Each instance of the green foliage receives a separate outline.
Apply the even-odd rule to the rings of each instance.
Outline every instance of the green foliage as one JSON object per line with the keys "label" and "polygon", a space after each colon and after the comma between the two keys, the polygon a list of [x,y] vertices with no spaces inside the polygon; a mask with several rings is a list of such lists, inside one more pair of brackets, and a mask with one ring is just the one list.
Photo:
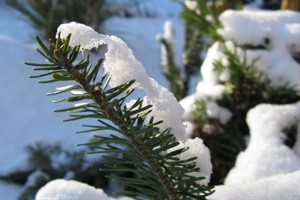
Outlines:
{"label": "green foliage", "polygon": [[75,21],[79,23],[87,24],[95,29],[99,29],[103,23],[111,14],[107,11],[107,0],[87,0],[83,1],[71,0],[26,0],[22,1],[16,0],[4,0],[7,5],[18,11],[29,20],[33,27],[42,32],[45,38],[51,38],[55,36],[56,30],[59,25],[63,23]]}
{"label": "green foliage", "polygon": [[[61,88],[49,95],[56,95],[78,89],[85,92],[81,94],[74,94],[58,101],[77,102],[81,102],[67,108],[56,110],[56,112],[68,112],[69,114],[67,121],[88,118],[96,119],[96,124],[90,125],[83,125],[86,129],[80,132],[98,132],[93,141],[82,145],[93,147],[92,154],[102,154],[105,158],[105,168],[101,168],[102,171],[118,172],[136,172],[136,177],[109,176],[122,183],[128,188],[122,194],[138,199],[145,198],[156,199],[158,193],[161,199],[203,199],[213,191],[210,187],[203,187],[195,182],[204,178],[202,177],[193,177],[188,174],[200,170],[195,163],[195,158],[191,158],[184,160],[179,160],[178,155],[189,149],[185,148],[174,150],[173,148],[179,144],[171,133],[171,129],[160,130],[156,127],[163,121],[156,121],[153,117],[146,121],[146,117],[151,111],[151,106],[144,106],[142,98],[138,100],[132,106],[128,107],[125,105],[128,100],[129,95],[134,91],[132,87],[134,80],[128,82],[111,89],[108,84],[110,79],[105,75],[98,78],[98,73],[102,60],[101,58],[94,67],[90,62],[89,57],[77,62],[76,60],[79,49],[79,45],[72,49],[68,45],[71,35],[64,39],[60,39],[59,34],[56,42],[50,40],[49,48],[47,48],[37,36],[36,38],[42,50],[38,49],[38,51],[49,63],[43,64],[25,63],[34,66],[34,70],[46,72],[42,74],[31,77],[33,78],[50,77],[50,79],[39,83],[62,82],[73,82],[73,85]],[[107,155],[109,152],[118,155],[114,157]]]}

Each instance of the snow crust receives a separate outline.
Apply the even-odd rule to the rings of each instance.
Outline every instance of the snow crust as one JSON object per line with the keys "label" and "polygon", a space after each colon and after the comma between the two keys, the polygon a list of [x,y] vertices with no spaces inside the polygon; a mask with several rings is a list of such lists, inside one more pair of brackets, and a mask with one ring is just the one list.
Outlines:
{"label": "snow crust", "polygon": [[97,189],[93,187],[83,183],[77,181],[71,180],[56,179],[48,183],[39,190],[37,194],[35,199],[38,200],[83,200],[81,199],[90,200],[100,199],[103,200],[114,200],[114,198],[111,198],[107,196],[105,192],[101,189]]}
{"label": "snow crust", "polygon": [[[285,135],[284,130],[294,124],[297,126],[300,120],[300,101],[294,104],[280,105],[261,104],[250,110],[247,115],[247,121],[250,131],[250,141],[246,150],[238,155],[235,166],[229,173],[225,180],[225,184],[238,184],[255,181],[270,176],[280,174],[284,174],[300,170],[300,157],[290,148],[284,144]],[[297,136],[299,141],[300,133],[300,129],[298,129]]]}
{"label": "snow crust", "polygon": [[286,174],[280,174],[258,180],[253,182],[234,185],[216,186],[213,194],[208,197],[209,200],[218,200],[220,199],[225,200],[242,199],[265,200],[294,200],[299,199],[300,195],[300,170],[294,172]]}

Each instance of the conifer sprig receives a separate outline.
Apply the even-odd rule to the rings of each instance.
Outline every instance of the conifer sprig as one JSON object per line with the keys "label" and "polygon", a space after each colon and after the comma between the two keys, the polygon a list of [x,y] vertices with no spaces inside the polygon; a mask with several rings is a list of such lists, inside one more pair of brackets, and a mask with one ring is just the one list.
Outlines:
{"label": "conifer sprig", "polygon": [[[203,179],[203,177],[194,177],[189,175],[190,172],[195,172],[200,170],[194,162],[196,158],[188,158],[185,160],[180,160],[177,156],[188,149],[186,148],[174,148],[179,144],[171,133],[172,129],[160,130],[156,127],[163,121],[155,121],[155,118],[145,118],[151,111],[151,106],[145,106],[142,99],[137,100],[132,106],[125,106],[129,96],[134,90],[132,87],[134,80],[128,82],[113,88],[109,88],[109,76],[103,75],[100,79],[97,75],[103,59],[100,59],[94,67],[87,56],[86,58],[76,62],[79,51],[79,45],[72,49],[69,47],[70,35],[65,39],[61,39],[59,33],[56,42],[51,40],[48,48],[37,36],[36,39],[42,49],[37,51],[49,62],[45,64],[25,63],[35,67],[33,70],[42,71],[46,73],[30,77],[34,78],[47,77],[52,76],[49,80],[39,82],[44,83],[67,81],[68,82],[73,81],[72,85],[59,88],[54,92],[47,95],[56,95],[72,91],[73,95],[57,101],[75,102],[76,104],[70,107],[57,110],[55,112],[69,112],[69,118],[65,121],[76,120],[86,118],[97,119],[97,125],[82,125],[87,129],[79,132],[98,132],[93,141],[81,145],[87,145],[95,149],[90,153],[101,154],[106,157],[105,162],[107,168],[102,170],[126,172],[136,172],[136,177],[129,177],[111,176],[116,180],[126,185],[128,189],[121,194],[123,194],[137,199],[145,198],[154,199],[203,199],[213,192],[211,188],[202,186],[196,183],[197,181]],[[112,153],[118,156],[108,156]]]}

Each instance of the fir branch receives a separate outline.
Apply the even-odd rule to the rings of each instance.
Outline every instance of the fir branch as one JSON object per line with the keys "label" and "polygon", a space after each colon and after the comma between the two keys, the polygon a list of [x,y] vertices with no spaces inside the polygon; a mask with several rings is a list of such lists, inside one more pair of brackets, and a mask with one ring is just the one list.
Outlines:
{"label": "fir branch", "polygon": [[[80,132],[89,132],[105,130],[116,132],[117,134],[113,133],[109,136],[96,136],[94,141],[85,144],[95,149],[92,153],[103,153],[101,154],[115,153],[121,157],[112,157],[106,156],[108,170],[113,171],[117,169],[124,172],[132,172],[132,165],[137,169],[135,171],[140,178],[124,177],[113,177],[118,181],[124,183],[132,189],[127,190],[123,193],[134,198],[157,198],[158,193],[161,199],[203,199],[212,192],[211,188],[203,187],[195,182],[203,177],[196,178],[188,175],[191,172],[196,172],[200,170],[193,161],[197,158],[191,158],[184,160],[179,160],[177,156],[188,149],[184,148],[172,150],[179,144],[171,133],[171,129],[164,130],[160,130],[155,126],[164,122],[156,121],[153,117],[149,120],[144,117],[151,112],[151,106],[143,106],[143,100],[138,100],[135,104],[128,108],[124,104],[127,98],[133,91],[131,88],[134,80],[128,82],[113,88],[108,87],[109,78],[105,75],[98,81],[97,75],[102,59],[93,67],[88,57],[74,64],[79,50],[79,45],[72,50],[67,43],[70,41],[70,35],[64,40],[60,39],[60,33],[56,42],[51,41],[48,49],[37,36],[37,40],[43,51],[39,50],[37,51],[48,60],[51,66],[28,63],[40,71],[44,68],[45,74],[34,76],[32,77],[37,78],[51,75],[51,79],[43,82],[75,81],[76,84],[61,88],[49,95],[55,95],[70,91],[75,88],[83,91],[59,101],[77,102],[88,99],[88,102],[78,103],[71,107],[58,110],[56,112],[62,112],[66,111],[71,113],[69,120],[78,120],[84,118],[96,118],[100,125],[83,125],[88,129]],[[120,132],[124,137],[118,136]]]}

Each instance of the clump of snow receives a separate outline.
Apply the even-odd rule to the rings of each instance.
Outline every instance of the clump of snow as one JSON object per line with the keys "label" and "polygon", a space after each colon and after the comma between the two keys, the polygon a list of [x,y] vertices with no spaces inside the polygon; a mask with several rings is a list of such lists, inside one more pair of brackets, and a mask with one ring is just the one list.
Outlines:
{"label": "clump of snow", "polygon": [[200,69],[201,70],[201,74],[204,82],[209,84],[214,85],[218,83],[218,74],[214,71],[215,67],[214,62],[222,56],[223,54],[219,49],[219,43],[214,43],[209,49],[206,56],[204,61]]}
{"label": "clump of snow", "polygon": [[184,4],[188,9],[192,10],[196,10],[198,6],[197,7],[197,2],[194,0],[184,0]]}
{"label": "clump of snow", "polygon": [[208,148],[203,144],[203,140],[199,138],[195,138],[193,139],[189,139],[185,142],[180,142],[180,144],[172,149],[170,150],[174,150],[188,147],[189,149],[179,155],[179,158],[183,160],[189,158],[196,157],[196,166],[200,168],[200,172],[192,172],[188,173],[192,176],[197,177],[204,177],[204,179],[198,181],[198,184],[202,185],[206,185],[208,184],[210,180],[210,176],[212,172],[212,165],[210,159],[210,153]]}
{"label": "clump of snow", "polygon": [[185,131],[186,129],[186,134],[188,138],[191,138],[193,133],[194,128],[194,124],[188,121],[184,121]]}
{"label": "clump of snow", "polygon": [[56,179],[48,183],[39,190],[36,196],[36,200],[70,200],[83,200],[81,199],[92,200],[99,199],[104,200],[108,200],[109,198],[102,189],[97,189],[93,187],[86,184],[71,180]]}
{"label": "clump of snow", "polygon": [[119,197],[117,198],[109,197],[102,189],[96,188],[87,184],[72,180],[57,179],[52,181],[51,181],[41,188],[40,189],[36,195],[36,200],[84,200],[82,199],[89,200],[97,200],[95,199],[104,200],[132,200],[132,198],[126,197]]}
{"label": "clump of snow", "polygon": [[[196,0],[184,0],[184,5],[185,5],[187,9],[194,11],[198,14],[200,15],[201,14],[201,10],[198,8],[198,4]],[[211,2],[209,1],[206,3],[208,4]]]}
{"label": "clump of snow", "polygon": [[300,170],[294,172],[286,174],[282,174],[276,175],[258,180],[250,183],[246,183],[235,185],[215,186],[215,191],[212,195],[208,196],[208,200],[217,200],[222,199],[222,200],[245,199],[251,199],[256,200],[260,199],[267,200],[295,200],[300,198]]}
{"label": "clump of snow", "polygon": [[57,33],[61,33],[61,38],[65,38],[69,33],[73,33],[70,42],[70,46],[73,47],[80,44],[80,50],[89,50],[95,48],[97,48],[102,45],[107,45],[108,49],[105,55],[105,60],[103,64],[106,73],[110,73],[111,77],[110,85],[113,87],[124,83],[133,79],[139,82],[143,83],[143,80],[147,79],[147,74],[146,76],[145,71],[140,62],[136,60],[131,50],[124,41],[119,38],[115,36],[108,36],[98,33],[88,26],[74,22],[70,22],[72,23],[63,24],[58,27]]}
{"label": "clump of snow", "polygon": [[222,99],[224,93],[226,88],[225,87],[224,85],[220,84],[211,84],[207,82],[203,81],[201,81],[197,84],[196,89],[196,95],[198,98],[199,99],[208,99],[217,100]]}
{"label": "clump of snow", "polygon": [[[291,125],[299,123],[300,119],[300,101],[296,103],[284,105],[277,105],[261,104],[252,109],[248,112],[247,121],[250,131],[251,138],[248,146],[246,150],[238,155],[235,166],[229,173],[225,180],[225,184],[237,184],[254,181],[266,177],[278,174],[290,173],[300,169],[300,157],[290,148],[284,144],[284,140],[286,137],[283,130]],[[298,129],[298,139],[300,134]]]}
{"label": "clump of snow", "polygon": [[183,116],[183,120],[186,121],[192,121],[192,114],[193,108],[192,106],[194,105],[195,99],[196,98],[194,94],[192,95],[187,96],[180,100],[180,103],[181,105],[184,109],[185,110]]}
{"label": "clump of snow", "polygon": [[207,101],[206,104],[206,108],[207,116],[213,118],[219,119],[219,120],[222,124],[226,124],[231,118],[232,117],[232,113],[227,109],[218,105],[216,102],[212,101]]}
{"label": "clump of snow", "polygon": [[[218,31],[222,36],[225,40],[231,40],[235,41],[238,45],[246,44],[259,45],[264,43],[266,38],[268,38],[271,44],[278,42],[279,43],[284,43],[287,47],[286,39],[295,34],[296,33],[286,30],[286,25],[291,24],[299,24],[300,13],[292,11],[282,11],[284,10],[276,11],[272,11],[252,10],[254,11],[246,10],[237,11],[231,10],[227,10],[220,15],[220,20],[224,27]],[[294,41],[295,45],[299,45],[300,43],[298,40]],[[278,41],[278,37],[284,39]]]}
{"label": "clump of snow", "polygon": [[79,23],[73,22],[72,22],[68,24],[63,24],[58,27],[57,32],[61,34],[61,38],[66,38],[69,33],[77,33],[72,35],[69,45],[73,47],[77,46],[75,45],[80,45],[80,50],[89,50],[95,48],[97,48],[102,45],[106,43],[107,39],[108,38],[104,35],[98,34],[95,30],[88,26]]}

